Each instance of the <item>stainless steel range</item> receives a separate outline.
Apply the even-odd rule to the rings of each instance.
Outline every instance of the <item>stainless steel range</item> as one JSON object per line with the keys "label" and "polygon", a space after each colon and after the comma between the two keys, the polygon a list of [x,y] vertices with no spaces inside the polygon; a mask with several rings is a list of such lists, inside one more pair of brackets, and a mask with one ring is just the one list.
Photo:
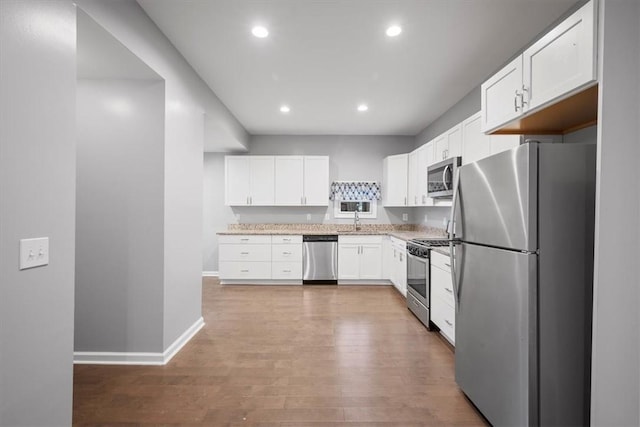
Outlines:
{"label": "stainless steel range", "polygon": [[414,239],[407,242],[407,308],[429,329],[431,329],[430,324],[430,251],[432,247],[449,246],[449,239]]}

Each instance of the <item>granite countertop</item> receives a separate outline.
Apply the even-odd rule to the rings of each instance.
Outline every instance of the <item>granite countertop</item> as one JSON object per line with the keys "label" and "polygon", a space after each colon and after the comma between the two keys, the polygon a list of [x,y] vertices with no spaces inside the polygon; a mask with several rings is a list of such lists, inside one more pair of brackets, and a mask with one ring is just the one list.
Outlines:
{"label": "granite countertop", "polygon": [[312,234],[329,235],[387,235],[404,240],[420,238],[439,238],[446,237],[446,232],[442,229],[426,227],[422,227],[414,225],[400,225],[396,226],[387,224],[364,224],[360,230],[354,230],[353,226],[341,224],[310,224],[300,228],[300,224],[233,224],[229,229],[216,233],[220,235],[306,235]]}

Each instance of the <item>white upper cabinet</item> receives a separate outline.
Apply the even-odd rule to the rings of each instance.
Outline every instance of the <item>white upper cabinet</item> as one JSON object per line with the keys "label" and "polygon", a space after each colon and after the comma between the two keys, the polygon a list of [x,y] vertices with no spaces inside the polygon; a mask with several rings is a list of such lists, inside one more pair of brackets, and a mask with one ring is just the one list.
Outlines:
{"label": "white upper cabinet", "polygon": [[262,206],[274,205],[274,156],[225,156],[225,204],[229,206],[247,206],[251,205]]}
{"label": "white upper cabinet", "polygon": [[427,179],[428,175],[427,170],[428,166],[432,164],[434,160],[434,146],[431,142],[421,146],[421,147],[416,150],[418,154],[417,165],[418,172],[416,177],[417,181],[416,188],[417,186],[418,206],[432,206],[433,200],[428,197],[428,184]]}
{"label": "white upper cabinet", "polygon": [[448,158],[462,155],[462,128],[460,123],[447,131],[435,139],[433,142],[435,149],[435,157],[434,161],[437,162]]}
{"label": "white upper cabinet", "polygon": [[261,206],[269,206],[274,204],[274,156],[250,156],[250,168],[251,184],[250,205]]}
{"label": "white upper cabinet", "polygon": [[322,206],[327,206],[329,202],[329,158],[325,156],[275,156],[275,204],[285,206],[301,206],[305,205]]}
{"label": "white upper cabinet", "polygon": [[249,197],[251,192],[250,175],[248,171],[250,167],[250,158],[247,156],[225,156],[225,205],[230,206],[249,205]]}
{"label": "white upper cabinet", "polygon": [[[538,40],[510,63],[481,85],[482,130],[486,133],[496,131],[513,121],[524,117],[580,91],[596,81],[596,39],[597,35],[595,21],[595,1],[591,0],[577,11]],[[528,132],[526,127],[522,131],[517,133]]]}
{"label": "white upper cabinet", "polygon": [[329,202],[329,156],[304,156],[304,205],[315,206],[328,206]]}
{"label": "white upper cabinet", "polygon": [[383,162],[383,185],[382,189],[383,195],[383,205],[387,207],[402,206],[408,206],[408,154],[401,154],[386,157]]}
{"label": "white upper cabinet", "polygon": [[519,145],[520,139],[520,135],[487,135],[482,132],[481,127],[482,114],[479,112],[464,120],[462,124],[463,138],[463,143],[462,164],[471,163],[494,154],[513,148]]}
{"label": "white upper cabinet", "polygon": [[595,12],[595,2],[591,1],[561,23],[535,43],[523,53],[523,84],[525,108],[532,110],[569,92],[596,79],[595,48],[596,44],[595,39],[596,35],[594,22]]}
{"label": "white upper cabinet", "polygon": [[490,153],[491,155],[517,147],[520,143],[520,135],[490,135]]}
{"label": "white upper cabinet", "polygon": [[304,186],[302,177],[304,172],[304,160],[303,156],[275,156],[275,204],[288,206],[295,205],[303,205]]}
{"label": "white upper cabinet", "polygon": [[481,124],[482,116],[480,112],[468,118],[462,123],[463,139],[463,151],[462,160],[463,164],[471,163],[490,155],[490,136],[485,135],[481,130]]}
{"label": "white upper cabinet", "polygon": [[418,160],[418,150],[414,150],[413,152],[409,153],[408,158],[408,206],[419,206],[418,188],[418,184],[420,175]]}
{"label": "white upper cabinet", "polygon": [[481,85],[481,107],[483,115],[482,124],[482,130],[486,132],[513,120],[522,114],[520,103],[519,95],[522,89],[522,55],[514,60]]}
{"label": "white upper cabinet", "polygon": [[226,205],[233,206],[301,206],[305,205],[320,206],[329,206],[329,156],[225,156],[225,197]]}

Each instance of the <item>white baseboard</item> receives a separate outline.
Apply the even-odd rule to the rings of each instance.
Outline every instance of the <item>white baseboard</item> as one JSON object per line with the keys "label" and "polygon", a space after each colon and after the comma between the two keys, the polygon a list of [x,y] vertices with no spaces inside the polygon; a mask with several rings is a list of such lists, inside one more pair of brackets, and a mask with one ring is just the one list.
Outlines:
{"label": "white baseboard", "polygon": [[74,352],[74,364],[89,364],[112,365],[166,365],[180,350],[198,331],[204,327],[204,319],[201,317],[192,325],[163,352]]}
{"label": "white baseboard", "polygon": [[202,277],[219,277],[219,272],[217,271],[203,271],[202,273]]}
{"label": "white baseboard", "polygon": [[193,336],[205,326],[204,321],[202,317],[201,317],[179,337],[164,351],[163,356],[164,364],[168,363],[182,348]]}
{"label": "white baseboard", "polygon": [[339,280],[337,285],[355,285],[359,286],[363,285],[365,286],[369,285],[376,286],[383,286],[392,285],[390,281],[386,280]]}

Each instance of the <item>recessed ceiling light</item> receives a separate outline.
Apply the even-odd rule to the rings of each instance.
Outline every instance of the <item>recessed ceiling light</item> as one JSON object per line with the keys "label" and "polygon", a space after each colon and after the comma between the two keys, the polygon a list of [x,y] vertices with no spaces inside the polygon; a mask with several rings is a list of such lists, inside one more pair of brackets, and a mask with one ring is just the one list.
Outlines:
{"label": "recessed ceiling light", "polygon": [[280,108],[280,112],[285,113],[285,114],[290,112],[290,107],[286,105],[282,105]]}
{"label": "recessed ceiling light", "polygon": [[368,106],[365,104],[360,104],[359,106],[358,104],[357,110],[360,112],[364,112],[368,110]]}
{"label": "recessed ceiling light", "polygon": [[251,31],[254,36],[258,38],[264,38],[268,36],[269,34],[268,30],[265,27],[261,26],[254,26]]}
{"label": "recessed ceiling light", "polygon": [[401,27],[396,25],[391,25],[393,26],[388,27],[386,31],[386,35],[390,37],[394,37],[399,35],[402,32],[402,28]]}

